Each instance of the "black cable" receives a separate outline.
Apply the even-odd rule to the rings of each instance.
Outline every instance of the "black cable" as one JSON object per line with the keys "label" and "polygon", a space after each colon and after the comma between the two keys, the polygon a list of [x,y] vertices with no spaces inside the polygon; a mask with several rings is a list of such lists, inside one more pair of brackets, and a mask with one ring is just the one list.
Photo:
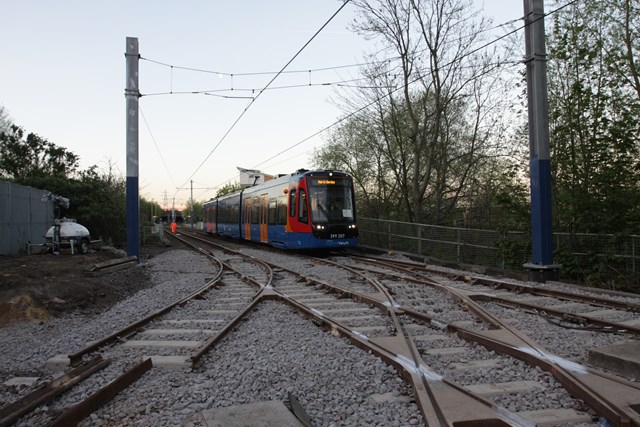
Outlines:
{"label": "black cable", "polygon": [[[368,104],[336,121],[310,136],[296,143],[275,155],[253,167],[255,168],[279,156],[327,130],[356,115],[378,102],[389,95],[403,88],[405,86],[401,86],[382,96],[376,98]],[[518,28],[489,42],[482,46],[473,50],[458,60],[465,58],[513,34],[542,19],[555,13],[579,1],[580,0],[572,0],[572,1],[554,10],[549,12],[527,24],[525,24]],[[408,84],[412,84],[420,80],[421,76],[407,83]],[[456,61],[453,61],[442,66],[441,68],[443,68],[451,65]],[[518,61],[520,64],[522,61]]]}
{"label": "black cable", "polygon": [[162,155],[155,138],[152,132],[144,114],[140,106],[139,105],[139,110],[144,122],[151,137],[161,159],[166,171],[175,187],[175,181],[172,176],[163,156]]}
{"label": "black cable", "polygon": [[149,62],[164,66],[182,70],[220,75],[232,77],[245,76],[253,76],[279,74],[293,74],[326,71],[348,68],[358,67],[366,65],[371,65],[381,63],[387,61],[387,60],[369,62],[327,67],[316,68],[312,69],[283,71],[281,72],[273,71],[255,72],[231,73],[219,71],[201,69],[183,66],[178,66],[147,58],[140,56],[140,60],[145,60]]}
{"label": "black cable", "polygon": [[[360,113],[389,95],[394,93],[404,87],[404,84],[382,96],[376,98],[371,102],[360,108],[335,121],[331,124],[274,155],[260,163],[252,167],[254,169],[298,146],[318,135]],[[514,34],[532,24],[578,2],[580,0],[573,0],[568,3],[549,12],[536,19],[517,28],[469,52],[462,57],[454,61],[449,62],[441,67],[442,68],[452,65],[453,63],[461,60]],[[258,95],[259,96],[283,71],[295,58],[337,14],[347,4],[349,0],[347,0],[338,10],[303,47],[267,85]],[[235,126],[247,110],[255,100],[255,98],[244,111],[241,115],[193,173],[187,181],[194,176]],[[524,18],[518,18],[497,26],[496,28],[516,22]],[[419,77],[405,84],[412,84],[420,80],[421,77]],[[367,64],[381,63],[388,62],[388,60],[377,62],[371,62]],[[171,65],[155,61],[151,61],[167,66]],[[230,182],[236,178],[231,178],[222,184]],[[197,70],[199,71],[208,72],[205,70]]]}
{"label": "black cable", "polygon": [[249,104],[231,126],[196,169],[181,187],[183,187],[201,168],[225,139],[250,108],[262,94],[297,57],[337,15],[351,0],[345,0],[341,6],[338,9],[316,32],[298,51],[266,85]]}

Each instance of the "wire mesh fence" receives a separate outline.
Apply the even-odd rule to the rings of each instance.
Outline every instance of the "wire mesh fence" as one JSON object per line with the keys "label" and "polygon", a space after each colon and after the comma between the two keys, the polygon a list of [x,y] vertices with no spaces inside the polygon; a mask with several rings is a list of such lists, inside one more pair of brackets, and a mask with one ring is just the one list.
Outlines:
{"label": "wire mesh fence", "polygon": [[[360,240],[362,244],[389,250],[401,251],[450,262],[487,266],[509,271],[524,271],[523,265],[531,260],[531,235],[521,232],[505,232],[430,225],[366,218],[361,218],[359,222]],[[623,280],[638,285],[640,277],[640,236],[630,235],[625,236],[586,234],[554,233],[554,255],[558,264],[562,264],[561,277],[576,279],[607,280]]]}

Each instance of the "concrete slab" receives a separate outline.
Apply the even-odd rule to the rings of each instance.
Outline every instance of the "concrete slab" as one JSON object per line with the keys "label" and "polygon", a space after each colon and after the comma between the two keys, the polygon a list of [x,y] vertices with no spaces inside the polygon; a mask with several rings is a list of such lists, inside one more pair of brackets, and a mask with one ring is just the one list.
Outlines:
{"label": "concrete slab", "polygon": [[541,305],[550,301],[554,301],[551,298],[542,296],[530,295],[525,296],[513,294],[505,299],[513,300],[511,301],[535,305]]}
{"label": "concrete slab", "polygon": [[331,309],[323,310],[324,315],[325,314],[346,313],[352,313],[350,312],[357,313],[369,312],[373,311],[369,308],[337,308],[335,309]]}
{"label": "concrete slab", "polygon": [[397,392],[388,392],[383,394],[372,394],[370,397],[374,402],[379,403],[388,403],[399,402],[410,403],[412,399],[409,395],[403,395]]}
{"label": "concrete slab", "polygon": [[284,292],[291,298],[295,298],[299,302],[307,305],[319,303],[325,303],[334,305],[337,303],[337,299],[334,297],[329,297],[307,298],[299,298],[299,296],[303,296],[305,294],[291,294]]}
{"label": "concrete slab", "polygon": [[388,327],[382,325],[380,326],[356,327],[352,329],[353,331],[365,334],[365,336],[367,332],[388,331]]}
{"label": "concrete slab", "polygon": [[623,321],[625,322],[620,322],[620,323],[629,327],[636,328],[640,327],[640,319],[632,319],[634,320]]}
{"label": "concrete slab", "polygon": [[364,315],[362,316],[356,316],[340,317],[326,316],[337,322],[342,323],[356,322],[359,321],[368,319],[371,317],[368,315]]}
{"label": "concrete slab", "polygon": [[200,311],[204,314],[209,315],[216,315],[225,314],[234,315],[239,313],[239,310],[226,310],[220,309],[222,310],[204,310]]}
{"label": "concrete slab", "polygon": [[140,335],[148,335],[157,336],[166,335],[189,334],[206,334],[211,335],[217,332],[217,331],[209,329],[163,329],[158,328],[154,329],[149,329],[139,332]]}
{"label": "concrete slab", "polygon": [[430,349],[429,349],[423,352],[427,354],[436,356],[451,355],[463,353],[466,351],[464,347],[452,347],[452,348]]}
{"label": "concrete slab", "polygon": [[167,369],[192,369],[192,364],[189,356],[174,356],[146,355],[142,357],[143,362],[146,358],[151,358],[153,366],[155,367]]}
{"label": "concrete slab", "polygon": [[436,334],[428,335],[419,335],[411,336],[411,338],[415,341],[430,341],[447,340],[449,339],[446,335]]}
{"label": "concrete slab", "polygon": [[619,310],[611,309],[601,309],[603,310],[589,311],[591,312],[581,313],[582,316],[600,319],[607,320],[608,315],[609,316],[617,316],[621,313],[620,312]]}
{"label": "concrete slab", "polygon": [[204,427],[244,427],[249,426],[272,427],[304,427],[302,423],[288,409],[281,401],[268,401],[266,402],[261,402],[202,411],[196,418],[194,424],[199,421]]}
{"label": "concrete slab", "polygon": [[501,365],[497,359],[489,359],[485,360],[481,360],[471,361],[463,363],[453,363],[453,370],[460,371],[477,369],[490,368],[497,368]]}
{"label": "concrete slab", "polygon": [[202,341],[179,340],[130,340],[123,343],[123,347],[137,348],[150,347],[175,348],[198,348],[202,345]]}
{"label": "concrete slab", "polygon": [[581,423],[592,423],[592,420],[588,413],[578,412],[572,409],[550,409],[548,410],[543,410],[519,412],[518,415],[527,420],[534,422],[536,427],[554,427],[560,425],[571,425]]}
{"label": "concrete slab", "polygon": [[603,368],[609,371],[617,373],[627,378],[640,378],[640,342],[636,341],[630,341],[625,343],[604,347],[589,350],[587,363],[594,367]]}
{"label": "concrete slab", "polygon": [[545,308],[552,309],[550,310],[564,311],[568,310],[572,312],[573,312],[574,309],[582,309],[587,312],[590,306],[588,304],[573,302],[568,302],[566,303],[550,305],[545,305]]}
{"label": "concrete slab", "polygon": [[224,320],[218,319],[184,319],[182,320],[164,320],[160,323],[166,324],[181,325],[196,323],[197,324],[221,324],[228,323]]}
{"label": "concrete slab", "polygon": [[45,367],[48,369],[56,369],[70,365],[70,360],[68,356],[69,355],[57,355],[45,361]]}
{"label": "concrete slab", "polygon": [[541,385],[535,381],[516,381],[512,382],[500,383],[487,384],[471,385],[464,387],[474,393],[484,396],[489,396],[508,393],[517,393],[526,392],[541,388]]}
{"label": "concrete slab", "polygon": [[10,387],[25,386],[32,387],[36,384],[39,379],[39,377],[14,377],[5,382],[4,383],[5,386]]}

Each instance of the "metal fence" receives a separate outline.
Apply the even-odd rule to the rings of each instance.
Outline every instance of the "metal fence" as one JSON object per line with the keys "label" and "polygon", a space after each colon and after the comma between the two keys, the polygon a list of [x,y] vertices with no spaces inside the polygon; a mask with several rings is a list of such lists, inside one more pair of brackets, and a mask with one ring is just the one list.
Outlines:
{"label": "metal fence", "polygon": [[[360,218],[359,222],[360,240],[362,244],[389,250],[403,251],[448,262],[493,267],[508,271],[523,271],[523,264],[529,262],[531,244],[530,235],[522,232],[507,232],[439,226],[365,218]],[[613,275],[625,275],[631,278],[637,283],[640,275],[640,236],[630,235],[625,236],[584,234],[554,233],[554,247],[555,261],[563,265],[560,271],[562,275],[566,277],[579,271],[604,269]]]}
{"label": "metal fence", "polygon": [[43,243],[45,233],[54,222],[54,209],[51,201],[42,202],[41,198],[47,191],[2,181],[0,181],[0,255],[16,254],[27,250],[27,242],[38,243]]}

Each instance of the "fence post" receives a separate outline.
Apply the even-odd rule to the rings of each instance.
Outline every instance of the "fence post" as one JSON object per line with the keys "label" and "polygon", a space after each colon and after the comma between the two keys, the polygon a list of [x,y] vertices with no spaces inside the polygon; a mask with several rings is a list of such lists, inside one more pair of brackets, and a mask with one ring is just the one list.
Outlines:
{"label": "fence post", "polygon": [[388,249],[391,250],[391,221],[388,221]]}
{"label": "fence post", "polygon": [[418,248],[418,255],[422,255],[422,242],[421,235],[422,235],[421,231],[422,229],[422,225],[420,224],[418,224],[417,230]]}
{"label": "fence post", "polygon": [[460,245],[461,247],[460,240],[461,238],[459,229],[457,229],[456,232],[457,236],[456,240],[457,242],[456,246],[457,258],[457,263],[461,263],[461,250]]}

